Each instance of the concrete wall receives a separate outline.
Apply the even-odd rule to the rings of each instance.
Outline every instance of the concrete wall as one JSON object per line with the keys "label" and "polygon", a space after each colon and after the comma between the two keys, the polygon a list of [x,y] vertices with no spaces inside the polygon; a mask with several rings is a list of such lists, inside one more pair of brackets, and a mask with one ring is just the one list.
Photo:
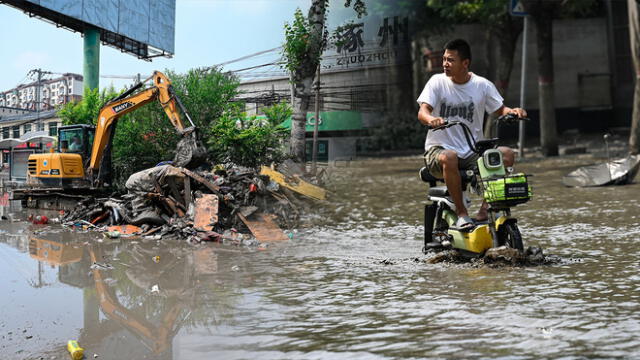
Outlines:
{"label": "concrete wall", "polygon": [[344,160],[354,160],[356,157],[356,137],[337,137],[333,138],[328,138],[329,142],[329,162]]}
{"label": "concrete wall", "polygon": [[[557,108],[578,108],[586,110],[593,108],[603,108],[611,107],[611,91],[609,79],[610,74],[606,31],[606,21],[603,17],[589,19],[561,20],[554,21],[553,38],[555,89],[555,102]],[[538,109],[537,60],[536,31],[535,26],[530,22],[530,31],[528,35],[528,50],[526,79],[527,83],[526,92],[526,108]],[[521,72],[522,36],[517,48],[508,94],[506,98],[507,104],[518,104]]]}

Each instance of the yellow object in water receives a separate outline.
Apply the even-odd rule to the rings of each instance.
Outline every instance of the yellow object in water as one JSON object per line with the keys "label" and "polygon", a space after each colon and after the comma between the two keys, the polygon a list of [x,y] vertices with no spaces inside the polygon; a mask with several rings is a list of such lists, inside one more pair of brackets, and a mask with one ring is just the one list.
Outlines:
{"label": "yellow object in water", "polygon": [[68,351],[71,355],[72,359],[76,360],[80,360],[83,358],[84,354],[84,349],[80,347],[76,340],[69,340],[67,346]]}
{"label": "yellow object in water", "polygon": [[283,174],[268,167],[262,165],[260,175],[266,175],[270,177],[270,179],[274,181],[280,185],[285,187],[298,193],[317,200],[326,200],[326,190],[324,189],[309,183],[297,177],[288,177]]}

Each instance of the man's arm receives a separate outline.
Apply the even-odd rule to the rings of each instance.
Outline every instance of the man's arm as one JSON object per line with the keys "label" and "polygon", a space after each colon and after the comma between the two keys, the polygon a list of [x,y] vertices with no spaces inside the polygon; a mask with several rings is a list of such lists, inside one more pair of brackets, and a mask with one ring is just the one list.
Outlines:
{"label": "man's arm", "polygon": [[522,118],[527,117],[527,113],[524,109],[520,108],[510,108],[503,105],[496,111],[492,114],[495,117],[497,117],[508,114],[514,114],[518,115],[518,117]]}
{"label": "man's arm", "polygon": [[431,114],[433,110],[432,106],[426,103],[421,103],[420,108],[418,114],[418,120],[423,124],[431,127],[435,127],[440,126],[444,124],[444,119],[440,117],[436,117]]}

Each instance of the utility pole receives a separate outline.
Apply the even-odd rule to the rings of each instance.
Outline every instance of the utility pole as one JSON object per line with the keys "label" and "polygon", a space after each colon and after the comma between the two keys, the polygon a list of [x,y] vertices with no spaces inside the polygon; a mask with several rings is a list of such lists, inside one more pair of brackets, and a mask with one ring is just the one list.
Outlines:
{"label": "utility pole", "polygon": [[[35,105],[36,115],[36,131],[44,130],[44,125],[40,119],[41,99],[41,83],[43,74],[51,74],[53,73],[48,71],[44,71],[39,68],[30,71],[29,74],[32,75],[36,75],[36,92],[35,97],[36,101]],[[40,142],[40,149],[43,150],[42,139]]]}
{"label": "utility pole", "polygon": [[[526,93],[525,95],[526,88],[527,46],[528,21],[528,16],[524,16],[524,24],[522,40],[522,51],[521,72],[520,95],[520,108],[524,109],[525,107]],[[520,157],[523,158],[525,157],[524,151],[525,133],[525,125],[524,121],[519,121],[519,136],[518,145]]]}
{"label": "utility pole", "polygon": [[316,172],[317,168],[318,136],[318,130],[320,119],[320,64],[318,64],[316,75],[316,84],[315,91],[316,89],[315,100],[315,116],[313,137],[312,150],[312,167],[311,171],[314,176],[318,173]]}

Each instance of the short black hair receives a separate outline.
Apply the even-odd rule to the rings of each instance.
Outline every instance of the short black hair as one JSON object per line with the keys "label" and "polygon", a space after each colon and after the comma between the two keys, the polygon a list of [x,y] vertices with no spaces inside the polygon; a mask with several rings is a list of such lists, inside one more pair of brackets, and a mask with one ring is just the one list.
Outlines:
{"label": "short black hair", "polygon": [[455,39],[446,43],[444,47],[445,50],[453,50],[457,51],[458,55],[460,56],[461,60],[469,59],[471,62],[471,52],[469,44],[465,40],[461,39]]}

